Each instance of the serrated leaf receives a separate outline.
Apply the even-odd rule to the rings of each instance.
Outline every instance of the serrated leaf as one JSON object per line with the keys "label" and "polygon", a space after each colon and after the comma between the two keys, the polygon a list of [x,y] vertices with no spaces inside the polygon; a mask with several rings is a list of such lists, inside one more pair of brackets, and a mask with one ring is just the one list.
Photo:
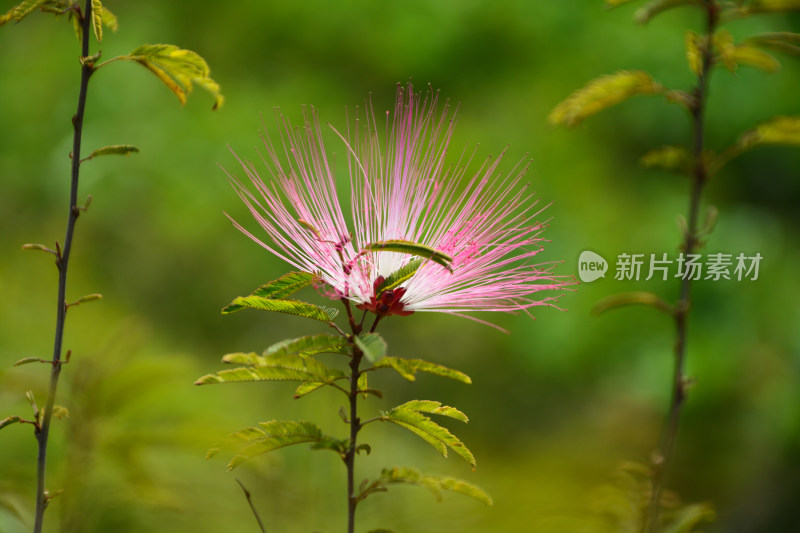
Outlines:
{"label": "serrated leaf", "polygon": [[0,420],[0,429],[1,429],[14,423],[18,423],[22,421],[22,417],[18,416],[14,415],[16,416],[10,416]]}
{"label": "serrated leaf", "polygon": [[[328,323],[333,321],[339,313],[338,309],[321,306],[297,300],[287,300],[283,299],[277,300],[264,298],[257,296],[249,296],[245,297],[238,297],[227,307],[223,309],[222,313],[227,314],[244,308],[248,308],[274,312],[278,312],[317,320]],[[235,307],[234,311],[228,311],[231,307]]]}
{"label": "serrated leaf", "polygon": [[194,384],[198,385],[255,381],[301,381],[331,383],[338,379],[344,378],[345,374],[337,369],[331,369],[322,363],[312,358],[305,358],[295,355],[274,354],[262,358],[258,366],[248,366],[225,370],[199,378]]}
{"label": "serrated leaf", "polygon": [[298,355],[302,357],[307,357],[322,353],[329,353],[350,355],[351,351],[351,347],[346,338],[339,336],[320,334],[282,341],[274,344],[267,348],[262,355],[266,356],[275,354]]}
{"label": "serrated leaf", "polygon": [[423,372],[439,376],[456,380],[464,383],[471,384],[472,382],[469,376],[459,371],[440,365],[420,359],[407,359],[389,356],[376,363],[373,368],[390,368],[394,370],[408,381],[415,381],[417,372]]}
{"label": "serrated leaf", "polygon": [[44,3],[47,0],[25,0],[13,7],[3,15],[0,15],[0,26],[1,26],[10,21],[18,22],[27,16]]}
{"label": "serrated leaf", "polygon": [[330,449],[341,455],[345,453],[347,441],[332,438],[323,434],[319,427],[312,423],[305,421],[272,421],[260,423],[258,427],[244,428],[232,434],[224,441],[216,445],[209,450],[206,457],[211,458],[223,449],[233,449],[235,454],[228,464],[227,470],[231,470],[246,461],[252,458],[280,448],[297,444],[312,443],[311,449]]}
{"label": "serrated leaf", "polygon": [[224,99],[219,90],[219,85],[209,77],[210,70],[205,60],[195,52],[167,44],[141,45],[129,54],[114,59],[135,61],[149,70],[161,80],[178,98],[181,104],[185,104],[188,94],[193,90],[193,84],[197,84],[210,92],[215,97],[214,110],[223,105]]}
{"label": "serrated leaf", "polygon": [[649,151],[641,157],[640,162],[645,168],[655,168],[682,173],[688,173],[692,167],[692,158],[687,149],[681,146],[665,146]]}
{"label": "serrated leaf", "polygon": [[422,265],[423,261],[422,259],[414,259],[388,276],[383,283],[379,284],[376,290],[375,289],[376,298],[379,298],[384,291],[396,289],[413,276]]}
{"label": "serrated leaf", "polygon": [[[252,292],[250,296],[257,296],[269,299],[285,299],[300,290],[316,282],[318,278],[312,274],[304,272],[293,271],[282,276],[261,286]],[[223,314],[231,313],[244,308],[244,307],[231,304],[223,309]]]}
{"label": "serrated leaf", "polygon": [[417,256],[434,261],[452,272],[452,257],[446,254],[428,246],[410,241],[397,239],[378,241],[366,244],[363,248],[363,250],[374,252],[392,252],[408,254],[413,256]]}
{"label": "serrated leaf", "polygon": [[699,0],[652,0],[637,10],[634,16],[635,19],[638,23],[645,24],[658,14],[673,8],[685,5],[703,5]]}
{"label": "serrated leaf", "polygon": [[566,99],[557,105],[550,114],[548,119],[551,124],[563,124],[570,127],[577,126],[586,118],[636,95],[645,95],[660,94],[664,92],[663,87],[644,71],[621,71],[614,74],[603,76],[590,81],[583,87],[575,91]]}
{"label": "serrated leaf", "polygon": [[303,383],[296,388],[293,398],[298,399],[326,385],[326,383],[322,382],[307,382]]}
{"label": "serrated leaf", "polygon": [[133,145],[110,145],[94,150],[86,159],[86,160],[105,155],[124,155],[128,156],[132,153],[139,153],[139,148]]}
{"label": "serrated leaf", "polygon": [[484,490],[470,483],[451,477],[441,477],[422,474],[417,469],[406,467],[395,467],[388,469],[383,469],[381,475],[380,482],[384,484],[410,484],[424,487],[430,490],[435,496],[437,500],[441,500],[441,492],[445,490],[465,495],[471,497],[488,505],[493,505],[493,500]]}
{"label": "serrated leaf", "polygon": [[453,407],[441,406],[441,402],[415,400],[396,407],[389,411],[382,414],[381,420],[390,422],[408,429],[425,440],[446,457],[447,453],[445,446],[451,449],[464,459],[475,469],[476,464],[474,457],[467,447],[447,429],[437,424],[422,413],[434,413],[464,421],[468,420],[465,415]]}
{"label": "serrated leaf", "polygon": [[222,359],[223,363],[251,366],[262,366],[266,363],[264,357],[274,355],[296,355],[304,358],[321,353],[332,353],[350,355],[351,348],[345,337],[320,334],[281,341],[270,346],[260,355],[253,353],[236,353],[226,354]]}
{"label": "serrated leaf", "polygon": [[98,43],[102,42],[103,34],[103,21],[102,16],[103,8],[101,0],[91,0],[92,24],[96,38]]}
{"label": "serrated leaf", "polygon": [[466,423],[469,421],[468,417],[462,412],[455,408],[447,406],[442,406],[441,402],[428,400],[412,400],[396,407],[393,409],[405,409],[420,412],[436,414],[456,419]]}
{"label": "serrated leaf", "polygon": [[354,341],[356,345],[363,353],[366,358],[372,363],[376,363],[382,359],[386,354],[388,347],[384,339],[378,333],[367,333],[354,337]]}
{"label": "serrated leaf", "polygon": [[368,395],[367,391],[369,387],[368,386],[368,377],[366,372],[362,372],[358,377],[357,386],[359,391],[362,395],[362,398],[366,399]]}
{"label": "serrated leaf", "polygon": [[702,50],[703,42],[703,38],[693,31],[687,31],[685,39],[686,55],[690,70],[696,75],[701,75],[703,67]]}

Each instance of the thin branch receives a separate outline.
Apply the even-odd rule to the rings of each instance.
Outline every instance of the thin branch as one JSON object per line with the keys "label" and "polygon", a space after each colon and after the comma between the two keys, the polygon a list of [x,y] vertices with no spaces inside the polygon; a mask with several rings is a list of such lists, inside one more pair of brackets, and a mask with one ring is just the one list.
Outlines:
{"label": "thin branch", "polygon": [[250,492],[246,488],[242,482],[236,477],[236,482],[239,484],[243,491],[246,499],[256,519],[260,529],[262,533],[266,533],[266,530],[261,519],[257,510],[252,502]]}
{"label": "thin branch", "polygon": [[[675,307],[676,341],[674,356],[674,369],[669,416],[656,461],[656,471],[644,529],[650,533],[658,533],[662,527],[659,522],[662,495],[672,469],[682,408],[686,398],[686,377],[684,373],[688,340],[688,322],[691,305],[691,277],[687,276],[682,279],[679,301]],[[695,91],[695,102],[692,112],[693,137],[692,152],[694,163],[690,198],[688,227],[683,245],[683,251],[688,254],[693,253],[700,243],[698,232],[699,209],[708,173],[703,155],[705,142],[705,111],[708,89],[708,82],[713,62],[712,39],[718,23],[718,6],[714,0],[705,0],[706,8],[706,33],[702,57],[702,66]]]}
{"label": "thin branch", "polygon": [[[37,485],[34,533],[42,533],[44,512],[48,503],[45,481],[48,437],[59,377],[62,368],[61,359],[66,313],[66,292],[67,274],[75,225],[80,212],[77,201],[80,165],[80,156],[83,122],[89,80],[94,68],[90,62],[82,62],[79,94],[76,114],[73,118],[73,148],[72,153],[70,195],[67,225],[63,251],[59,247],[57,265],[59,272],[56,325],[50,382],[46,406],[40,428],[36,435],[38,445],[37,466]],[[91,33],[92,7],[92,0],[86,0],[81,20],[82,32],[81,58],[89,57],[89,37]]]}

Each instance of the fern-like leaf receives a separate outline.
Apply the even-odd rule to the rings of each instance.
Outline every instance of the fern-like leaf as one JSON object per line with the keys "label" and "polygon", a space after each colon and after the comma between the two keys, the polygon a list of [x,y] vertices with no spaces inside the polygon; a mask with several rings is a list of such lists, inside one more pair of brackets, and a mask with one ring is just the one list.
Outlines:
{"label": "fern-like leaf", "polygon": [[305,421],[272,421],[260,423],[258,427],[244,428],[232,434],[224,441],[216,445],[209,450],[206,457],[211,458],[224,449],[233,449],[234,455],[226,467],[229,471],[246,461],[252,458],[280,448],[297,444],[312,443],[311,449],[326,449],[334,451],[342,457],[346,452],[347,441],[333,438],[323,434],[319,427],[312,423]]}
{"label": "fern-like leaf", "polygon": [[471,378],[467,375],[459,371],[440,365],[420,359],[407,359],[389,356],[382,359],[371,368],[375,369],[384,368],[390,368],[394,370],[401,376],[408,381],[415,381],[417,372],[423,372],[439,376],[456,380],[464,383],[471,384]]}

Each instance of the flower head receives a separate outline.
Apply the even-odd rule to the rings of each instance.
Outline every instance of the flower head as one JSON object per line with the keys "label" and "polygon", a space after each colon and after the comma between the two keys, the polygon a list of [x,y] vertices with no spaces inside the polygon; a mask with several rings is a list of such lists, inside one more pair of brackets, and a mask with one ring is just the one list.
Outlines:
{"label": "flower head", "polygon": [[345,220],[317,114],[305,114],[302,127],[294,127],[279,113],[275,114],[280,126],[280,144],[265,136],[266,157],[262,157],[272,178],[264,182],[251,162],[239,160],[256,192],[230,177],[238,193],[272,242],[266,243],[233,221],[242,232],[297,269],[316,274],[329,288],[329,297],[349,301],[379,315],[404,315],[419,311],[437,311],[458,314],[476,311],[517,311],[552,302],[552,298],[535,299],[533,294],[570,284],[546,267],[531,262],[542,249],[540,209],[525,184],[519,184],[530,163],[522,160],[504,175],[498,169],[506,151],[470,170],[476,152],[464,150],[455,165],[446,165],[445,158],[456,121],[447,101],[440,108],[438,92],[415,93],[411,84],[398,87],[394,110],[385,114],[385,126],[376,119],[371,103],[366,104],[364,116],[349,117],[346,131],[334,130],[346,149],[350,182],[350,227]]}

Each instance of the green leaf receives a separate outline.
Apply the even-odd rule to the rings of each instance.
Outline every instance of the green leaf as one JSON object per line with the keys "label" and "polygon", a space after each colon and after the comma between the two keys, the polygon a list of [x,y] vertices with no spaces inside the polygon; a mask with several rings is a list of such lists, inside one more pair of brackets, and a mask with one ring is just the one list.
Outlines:
{"label": "green leaf", "polygon": [[302,357],[307,357],[321,353],[329,353],[351,355],[351,347],[346,338],[339,336],[320,334],[281,341],[270,346],[264,352],[264,356],[276,354],[298,355]]}
{"label": "green leaf", "polygon": [[646,24],[655,16],[663,12],[673,8],[685,5],[697,5],[702,6],[702,2],[698,0],[652,0],[637,10],[634,16],[637,23]]}
{"label": "green leaf", "polygon": [[423,372],[439,376],[456,380],[468,384],[472,383],[470,377],[459,371],[420,359],[407,359],[389,356],[382,359],[372,368],[390,368],[394,370],[408,381],[415,381],[415,376],[416,372]]}
{"label": "green leaf", "polygon": [[735,45],[733,36],[728,30],[720,30],[714,34],[713,41],[714,46],[719,57],[727,69],[732,72],[737,68],[737,64],[734,58],[735,54]]}
{"label": "green leaf", "polygon": [[0,429],[1,429],[14,423],[22,422],[22,417],[18,416],[10,416],[0,420]]}
{"label": "green leaf", "polygon": [[422,474],[417,469],[406,467],[395,467],[388,469],[383,469],[381,475],[380,482],[384,484],[410,484],[424,487],[431,491],[435,496],[437,500],[441,500],[441,493],[445,490],[462,494],[471,497],[488,505],[493,505],[493,500],[484,490],[470,483],[451,477],[441,477]]}
{"label": "green leaf", "polygon": [[462,412],[455,408],[448,406],[442,406],[441,402],[428,400],[412,400],[396,407],[393,409],[404,409],[414,411],[441,415],[456,419],[466,423],[469,421],[468,417]]}
{"label": "green leaf", "polygon": [[54,405],[53,408],[52,417],[55,417],[57,419],[62,419],[69,418],[69,412],[67,408],[63,406],[59,405]]}
{"label": "green leaf", "polygon": [[295,391],[293,398],[298,399],[326,385],[326,383],[322,382],[305,382],[298,386]]}
{"label": "green leaf", "polygon": [[207,90],[214,96],[215,102],[212,109],[218,109],[223,103],[225,98],[221,95],[219,85],[209,77],[210,70],[205,60],[195,52],[167,44],[142,45],[126,56],[119,56],[114,60],[130,60],[141,64],[155,75],[177,96],[181,104],[185,104],[188,94],[193,90],[193,84],[197,84]]}
{"label": "green leaf", "polygon": [[321,353],[333,353],[350,355],[350,345],[346,338],[340,336],[324,335],[309,336],[281,341],[270,346],[260,355],[253,353],[234,353],[223,356],[222,362],[230,364],[236,364],[250,366],[265,366],[265,357],[275,355],[295,355],[305,357]]}
{"label": "green leaf", "polygon": [[46,0],[25,0],[12,8],[4,14],[0,16],[0,26],[1,26],[10,21],[19,22],[40,6],[45,3]]}
{"label": "green leaf", "polygon": [[714,509],[710,504],[703,503],[682,506],[673,512],[667,525],[662,528],[663,533],[691,533],[697,525],[703,522],[710,522],[715,520],[716,516]]}
{"label": "green leaf", "polygon": [[464,459],[475,469],[476,464],[474,457],[465,445],[447,429],[435,423],[423,413],[431,413],[449,417],[466,422],[467,416],[456,409],[448,406],[442,406],[440,402],[414,400],[398,406],[387,412],[382,413],[381,420],[394,423],[411,431],[430,444],[446,457],[448,447]]}
{"label": "green leaf", "polygon": [[422,259],[414,259],[388,276],[376,289],[376,297],[379,298],[383,292],[397,288],[414,275],[421,266],[423,262]]}
{"label": "green leaf", "polygon": [[226,467],[228,471],[252,458],[280,448],[297,444],[312,443],[311,449],[329,449],[342,456],[346,453],[347,441],[332,438],[323,434],[315,424],[305,421],[271,421],[259,423],[259,427],[244,428],[232,434],[224,441],[211,448],[207,453],[206,457],[211,458],[223,449],[233,449],[235,454]]}
{"label": "green leaf", "polygon": [[[285,299],[300,290],[318,281],[317,277],[312,274],[304,272],[294,271],[286,274],[277,279],[260,286],[249,296],[258,296],[263,298],[280,300]],[[242,309],[245,307],[231,304],[223,309],[223,314],[231,313]]]}
{"label": "green leaf", "polygon": [[744,44],[735,46],[733,54],[733,59],[736,63],[750,66],[772,73],[778,71],[781,67],[780,63],[774,56],[755,47]]}
{"label": "green leaf", "polygon": [[368,376],[366,372],[363,372],[359,375],[357,383],[358,391],[362,393],[362,398],[366,399],[368,396]]}
{"label": "green leaf", "polygon": [[51,361],[47,361],[41,358],[33,357],[25,357],[15,362],[13,366],[16,367],[35,362],[45,363],[49,363]]}
{"label": "green leaf", "polygon": [[752,14],[782,12],[800,10],[800,0],[751,0],[745,5],[741,5],[742,3],[727,6],[722,15],[724,20],[729,20],[737,18],[743,18]]}
{"label": "green leaf", "polygon": [[110,145],[95,150],[87,157],[83,160],[88,160],[105,155],[124,155],[128,156],[132,153],[139,153],[139,148],[133,145]]}
{"label": "green leaf", "polygon": [[402,253],[417,256],[434,261],[452,272],[452,257],[425,245],[404,240],[394,239],[369,243],[364,246],[363,250],[374,252],[391,252]]}
{"label": "green leaf", "polygon": [[688,63],[690,68],[695,75],[701,75],[703,67],[702,50],[704,38],[700,36],[694,31],[687,31],[685,39],[686,54]]}
{"label": "green leaf", "polygon": [[[279,353],[260,358],[258,366],[248,366],[225,370],[199,378],[195,383],[197,385],[257,381],[300,381],[329,383],[347,376],[339,369],[330,369],[322,363],[312,358],[304,358],[297,355],[285,355]],[[229,354],[222,360],[246,360],[256,357],[261,357],[254,354]]]}
{"label": "green leaf", "polygon": [[760,124],[753,129],[742,134],[734,145],[729,147],[710,163],[709,168],[710,175],[717,173],[726,163],[750,149],[764,145],[779,145],[800,146],[800,116],[779,116]]}
{"label": "green leaf", "polygon": [[732,34],[726,30],[719,30],[714,37],[714,46],[719,56],[728,70],[732,72],[741,64],[751,66],[769,72],[774,72],[780,69],[780,64],[773,56],[746,42],[742,44],[736,45],[733,38]]}
{"label": "green leaf", "polygon": [[681,146],[665,146],[649,151],[641,157],[640,162],[645,168],[654,168],[681,173],[690,173],[692,166],[692,158],[687,149]]}
{"label": "green leaf", "polygon": [[746,43],[765,48],[769,48],[776,51],[794,55],[800,55],[800,34],[789,32],[774,32],[756,35],[746,40]]}
{"label": "green leaf", "polygon": [[103,8],[101,0],[91,0],[92,19],[92,23],[95,35],[98,43],[102,42],[103,34],[103,19],[102,15],[103,11]]}
{"label": "green leaf", "polygon": [[375,363],[382,359],[386,354],[388,346],[384,339],[377,333],[367,333],[354,337],[355,345],[362,351],[364,355],[370,362]]}
{"label": "green leaf", "polygon": [[577,126],[586,118],[636,95],[645,95],[660,94],[664,92],[664,88],[647,73],[642,71],[621,71],[614,74],[603,76],[590,81],[582,88],[574,92],[566,99],[557,105],[550,114],[548,119],[551,124],[563,124],[570,127]]}
{"label": "green leaf", "polygon": [[[257,296],[249,296],[235,298],[231,305],[223,309],[222,313],[227,314],[245,308],[249,308],[282,313],[318,320],[324,322],[332,322],[338,314],[338,309],[320,306],[297,300],[287,300],[283,299],[277,300],[264,298]],[[233,307],[233,311],[228,310]]]}
{"label": "green leaf", "polygon": [[604,298],[597,303],[592,310],[593,315],[599,315],[611,309],[633,305],[643,305],[652,307],[669,314],[674,314],[675,310],[673,306],[665,302],[659,297],[653,293],[649,292],[640,291],[638,292],[631,292],[614,294]]}

